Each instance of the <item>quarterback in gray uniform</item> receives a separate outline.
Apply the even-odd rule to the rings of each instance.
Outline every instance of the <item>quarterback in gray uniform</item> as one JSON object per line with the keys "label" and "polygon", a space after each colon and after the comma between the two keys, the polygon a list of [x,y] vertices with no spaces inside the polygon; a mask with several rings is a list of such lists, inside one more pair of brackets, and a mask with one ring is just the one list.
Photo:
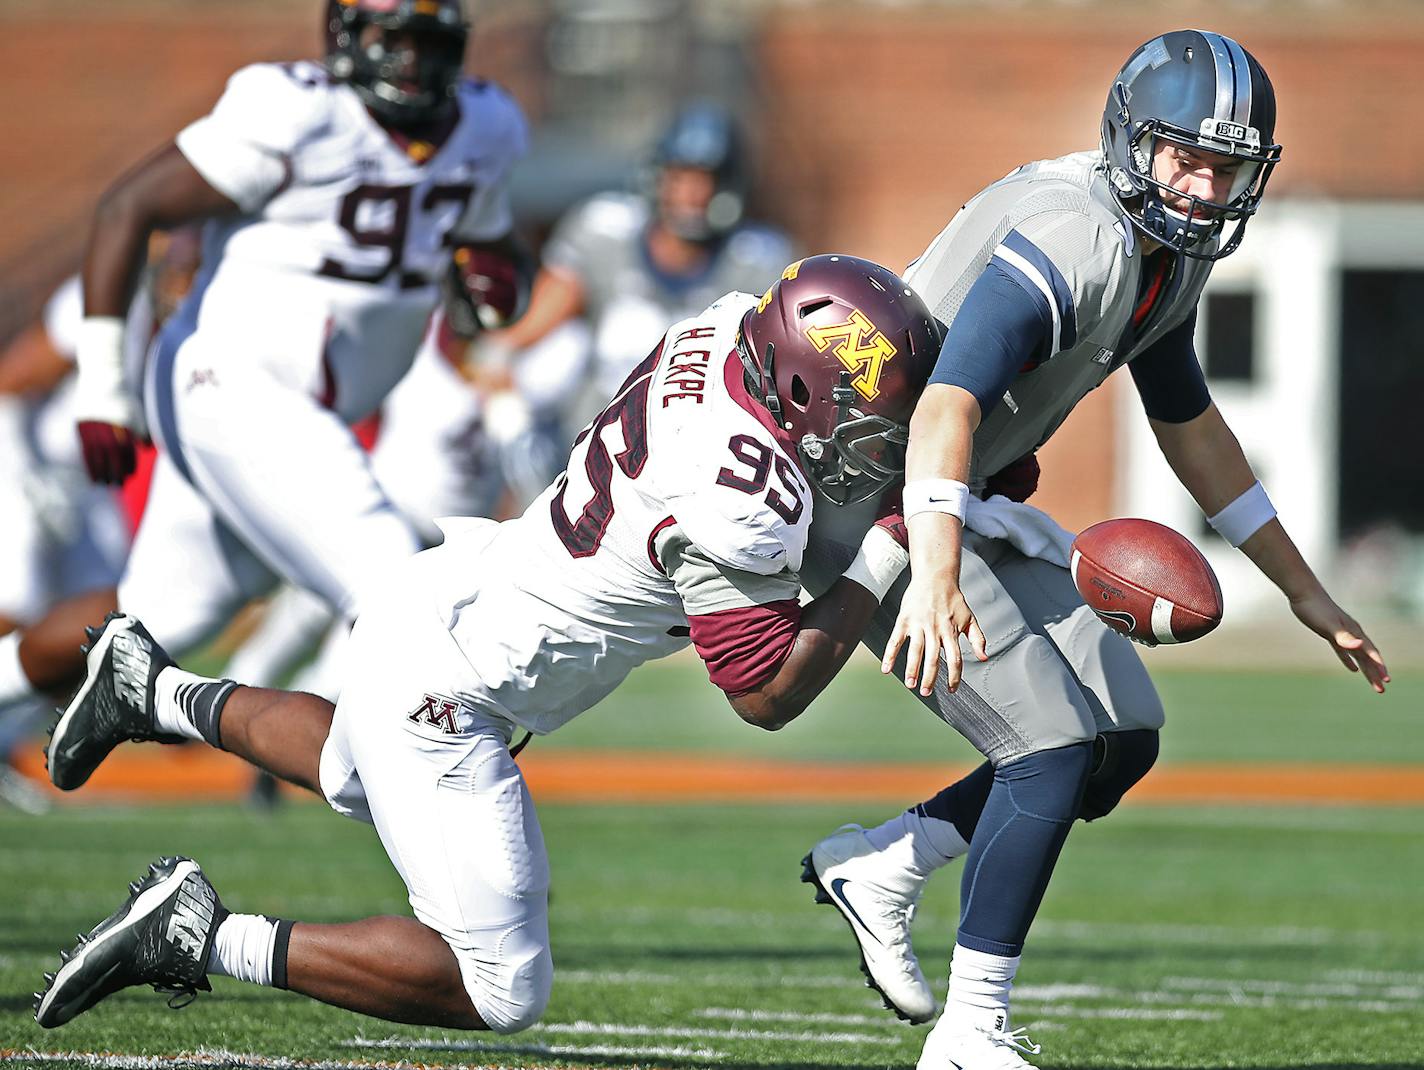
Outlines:
{"label": "quarterback in gray uniform", "polygon": [[[1027,933],[1070,825],[1106,815],[1155,762],[1163,711],[1150,679],[1127,640],[1103,626],[1079,597],[1061,558],[1029,556],[1005,540],[976,532],[976,510],[997,477],[1035,465],[1031,458],[1078,402],[1119,366],[1128,365],[1163,454],[1217,531],[1242,550],[1284,592],[1295,615],[1378,692],[1390,679],[1380,655],[1359,625],[1334,602],[1294,546],[1210,396],[1192,345],[1197,303],[1214,261],[1236,249],[1277,161],[1274,91],[1261,65],[1234,40],[1210,32],[1178,31],[1155,38],[1137,50],[1110,86],[1100,149],[1024,166],[971,199],[905,275],[948,328],[939,361],[912,419],[903,510],[909,532],[912,571],[889,593],[866,640],[935,712],[974,743],[988,761],[966,778],[875,829],[847,826],[808,853],[804,878],[845,916],[860,946],[864,971],[892,1010],[916,1022],[932,1018],[937,1003],[909,944],[912,910],[931,872],[965,854],[960,921],[944,1013],[928,1036],[919,1065],[924,1070],[1024,1067],[1038,1048],[1009,1024],[1009,994]],[[844,548],[813,536],[810,555],[829,576]]]}

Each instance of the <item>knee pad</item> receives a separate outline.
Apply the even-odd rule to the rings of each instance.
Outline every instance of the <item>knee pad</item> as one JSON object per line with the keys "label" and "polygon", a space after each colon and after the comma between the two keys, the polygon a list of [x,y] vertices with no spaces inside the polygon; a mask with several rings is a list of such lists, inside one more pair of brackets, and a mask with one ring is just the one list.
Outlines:
{"label": "knee pad", "polygon": [[510,1034],[522,1031],[537,1023],[546,1009],[551,995],[553,974],[552,956],[547,946],[516,961],[510,960],[493,963],[475,960],[470,952],[457,952],[466,989],[471,1001],[484,1023],[493,1031],[500,1034]]}
{"label": "knee pad", "polygon": [[1130,788],[1145,776],[1155,763],[1159,749],[1159,733],[1153,729],[1137,729],[1099,734],[1093,744],[1093,761],[1079,814],[1084,821],[1092,821],[1111,812]]}
{"label": "knee pad", "polygon": [[1069,824],[1079,812],[1085,781],[1089,774],[1093,745],[1085,741],[1038,752],[996,767],[994,780],[1006,783],[1015,808],[1024,815],[1046,821]]}

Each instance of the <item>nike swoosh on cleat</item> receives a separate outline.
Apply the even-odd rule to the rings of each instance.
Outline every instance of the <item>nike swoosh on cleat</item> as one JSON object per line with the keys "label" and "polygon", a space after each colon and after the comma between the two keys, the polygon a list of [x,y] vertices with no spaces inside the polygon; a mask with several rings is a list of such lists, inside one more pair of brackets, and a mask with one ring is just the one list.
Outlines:
{"label": "nike swoosh on cleat", "polygon": [[869,928],[853,906],[844,895],[842,889],[849,881],[844,878],[836,878],[831,883],[831,892],[854,918],[857,923],[861,926],[862,930],[879,944],[882,943]]}

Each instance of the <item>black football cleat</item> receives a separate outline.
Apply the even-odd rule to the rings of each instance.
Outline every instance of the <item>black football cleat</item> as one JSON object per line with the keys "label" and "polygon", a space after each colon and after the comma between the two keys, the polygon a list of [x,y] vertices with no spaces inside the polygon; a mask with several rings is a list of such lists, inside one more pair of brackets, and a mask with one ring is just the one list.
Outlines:
{"label": "black football cleat", "polygon": [[158,732],[155,723],[153,686],[159,672],[175,663],[136,618],[111,612],[100,629],[85,628],[90,644],[85,650],[87,665],[86,679],[57,722],[46,749],[46,763],[52,784],[65,791],[82,786],[114,747],[127,740],[181,742],[183,737]]}
{"label": "black football cleat", "polygon": [[218,926],[228,913],[196,861],[182,857],[166,857],[151,865],[145,877],[130,885],[130,896],[122,907],[77,941],[76,947],[62,954],[58,972],[45,974],[46,988],[37,995],[35,1019],[44,1028],[59,1027],[113,993],[132,986],[147,984],[172,997],[170,1007],[184,1007],[200,991],[211,991],[206,972],[209,955]]}

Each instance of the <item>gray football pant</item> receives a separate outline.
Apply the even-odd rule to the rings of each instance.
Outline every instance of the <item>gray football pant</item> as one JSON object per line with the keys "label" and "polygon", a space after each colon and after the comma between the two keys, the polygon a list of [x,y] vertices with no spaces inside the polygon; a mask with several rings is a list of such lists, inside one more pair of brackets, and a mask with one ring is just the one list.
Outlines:
{"label": "gray football pant", "polygon": [[[965,533],[960,586],[986,637],[989,661],[980,663],[962,638],[963,680],[955,693],[946,690],[943,659],[933,694],[920,700],[979,750],[995,766],[1038,752],[1094,739],[1099,733],[1136,729],[1159,729],[1165,718],[1159,697],[1131,643],[1102,624],[1079,596],[1066,568],[1022,555],[1007,542]],[[828,590],[854,557],[858,542],[849,544],[854,525],[844,535],[814,530],[803,561],[802,581],[814,596]],[[908,570],[887,595],[863,639],[865,646],[880,658],[892,632],[909,579]],[[902,680],[906,658],[902,651],[895,670]]]}

